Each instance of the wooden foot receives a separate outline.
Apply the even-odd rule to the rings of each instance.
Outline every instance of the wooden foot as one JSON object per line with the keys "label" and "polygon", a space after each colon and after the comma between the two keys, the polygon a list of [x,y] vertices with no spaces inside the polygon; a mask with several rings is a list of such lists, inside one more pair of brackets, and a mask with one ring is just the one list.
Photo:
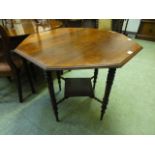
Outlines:
{"label": "wooden foot", "polygon": [[108,73],[106,85],[105,92],[102,105],[101,109],[101,113],[100,120],[104,119],[103,118],[103,116],[107,107],[110,93],[112,86],[115,74],[116,70],[116,68],[112,68],[108,70],[110,71]]}

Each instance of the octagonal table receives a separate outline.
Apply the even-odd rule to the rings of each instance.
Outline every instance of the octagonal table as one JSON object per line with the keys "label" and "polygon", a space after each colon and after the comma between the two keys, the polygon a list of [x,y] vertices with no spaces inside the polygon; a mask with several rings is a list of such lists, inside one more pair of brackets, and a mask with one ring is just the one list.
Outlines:
{"label": "octagonal table", "polygon": [[[45,72],[48,83],[49,92],[54,113],[57,121],[59,121],[58,114],[58,108],[57,104],[60,103],[56,101],[53,84],[53,79],[52,72],[55,71],[67,69],[71,70],[78,69],[95,69],[94,80],[94,85],[92,88],[90,80],[82,79],[66,79],[65,93],[65,98],[72,96],[79,96],[79,94],[84,89],[78,89],[78,93],[71,88],[72,83],[74,87],[84,84],[89,89],[84,92],[86,94],[80,94],[82,96],[89,96],[96,99],[102,103],[101,110],[101,114],[100,119],[102,119],[106,109],[108,103],[109,97],[115,74],[117,68],[119,68],[126,64],[130,59],[142,49],[140,45],[124,35],[111,31],[106,31],[90,28],[61,28],[37,34],[32,34],[21,43],[15,50],[15,52],[25,59],[33,63],[43,69]],[[95,86],[97,76],[98,68],[108,68],[109,70],[105,89],[105,93],[102,101],[95,97],[93,90]]]}

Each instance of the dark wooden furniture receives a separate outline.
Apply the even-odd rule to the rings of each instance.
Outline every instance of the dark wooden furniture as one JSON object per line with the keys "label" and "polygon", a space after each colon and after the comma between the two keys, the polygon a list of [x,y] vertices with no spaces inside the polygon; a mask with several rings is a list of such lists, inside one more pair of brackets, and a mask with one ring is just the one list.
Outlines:
{"label": "dark wooden furniture", "polygon": [[23,100],[22,89],[21,78],[22,77],[20,77],[23,66],[25,66],[25,67],[29,82],[32,91],[34,94],[35,90],[32,81],[26,61],[22,62],[22,60],[18,58],[20,57],[15,56],[15,52],[14,54],[11,50],[10,52],[10,43],[9,38],[6,33],[2,26],[0,26],[0,59],[0,76],[7,77],[14,77],[16,81],[18,90],[19,100],[21,103]]}
{"label": "dark wooden furniture", "polygon": [[[59,28],[63,26],[63,23],[61,21],[53,19],[34,19],[33,20],[29,19],[25,19],[15,20],[11,19],[13,20],[8,20],[13,22],[9,23],[11,22],[6,22],[4,27],[6,32],[10,39],[11,45],[10,49],[11,48],[12,49],[16,48],[19,44],[21,42],[25,39],[28,35],[36,33],[38,34],[44,32],[54,29]],[[33,75],[34,78],[35,76],[35,69],[31,62],[28,66],[31,69],[29,69]],[[58,78],[59,85],[60,90],[61,88],[59,80],[60,82],[60,80]],[[58,72],[56,73],[57,77],[59,77],[59,73]]]}
{"label": "dark wooden furniture", "polygon": [[63,22],[65,27],[82,27],[83,25],[84,19],[64,19]]}
{"label": "dark wooden furniture", "polygon": [[152,40],[155,41],[155,19],[142,19],[137,33],[136,38],[144,39],[148,40]]}
{"label": "dark wooden furniture", "polygon": [[[15,52],[25,59],[35,64],[44,70],[47,79],[48,85],[51,101],[55,116],[57,121],[59,121],[58,114],[58,103],[59,103],[66,98],[73,96],[78,96],[80,95],[85,96],[89,96],[97,100],[102,103],[101,114],[101,120],[107,106],[110,93],[116,69],[121,67],[125,64],[136,54],[142,49],[142,47],[124,35],[111,31],[106,31],[90,28],[62,28],[38,34],[32,34],[21,43],[15,50]],[[65,98],[57,102],[54,91],[53,80],[53,71],[71,69],[93,69],[96,68],[93,78],[95,83],[91,86],[90,79],[65,79]],[[109,69],[103,101],[94,96],[94,91],[96,82],[97,72],[97,68],[107,68]],[[83,86],[83,83],[86,83],[87,85],[83,93],[81,91],[79,87],[77,91],[74,86]]]}
{"label": "dark wooden furniture", "polygon": [[[126,35],[126,31],[128,23],[129,20],[127,19],[113,19],[112,22],[112,30],[117,32],[122,33]],[[125,27],[124,31],[123,29],[123,24]]]}

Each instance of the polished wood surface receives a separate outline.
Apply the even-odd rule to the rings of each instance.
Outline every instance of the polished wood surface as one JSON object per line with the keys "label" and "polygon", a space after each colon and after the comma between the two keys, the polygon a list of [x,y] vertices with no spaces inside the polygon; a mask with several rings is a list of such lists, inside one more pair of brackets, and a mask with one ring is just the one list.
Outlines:
{"label": "polished wood surface", "polygon": [[96,29],[88,28],[62,28],[49,31],[38,34],[33,34],[28,37],[16,48],[15,52],[30,61],[37,65],[46,70],[72,69],[93,68],[113,68],[113,67],[117,68],[121,67],[136,54],[143,48],[141,46],[124,35],[111,31],[105,31]]}
{"label": "polished wood surface", "polygon": [[7,23],[5,27],[6,30],[8,34],[8,36],[13,37],[21,36],[26,35],[32,34],[38,32],[43,32],[48,31],[53,29],[58,28],[62,26],[62,22],[61,22],[57,20],[44,20],[42,23],[38,24],[34,21],[36,20],[32,20],[28,19],[30,20],[22,20],[16,21],[18,20],[13,20],[12,23]]}

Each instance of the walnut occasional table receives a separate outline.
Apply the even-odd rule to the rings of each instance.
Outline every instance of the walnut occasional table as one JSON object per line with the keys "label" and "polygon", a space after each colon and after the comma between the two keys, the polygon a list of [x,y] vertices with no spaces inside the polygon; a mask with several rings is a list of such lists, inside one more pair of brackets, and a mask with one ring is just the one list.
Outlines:
{"label": "walnut occasional table", "polygon": [[[52,75],[53,71],[65,70],[83,69],[95,69],[94,80],[94,84],[93,88],[90,84],[91,82],[85,79],[66,79],[65,91],[65,98],[72,96],[78,96],[78,94],[70,93],[74,91],[68,89],[72,86],[68,84],[73,84],[77,83],[82,85],[87,83],[87,87],[89,88],[88,92],[84,94],[79,94],[82,96],[89,96],[97,100],[102,103],[101,110],[101,114],[100,119],[102,120],[104,114],[108,103],[110,93],[115,75],[116,69],[121,67],[125,64],[136,54],[143,48],[140,45],[136,43],[129,38],[121,34],[111,31],[106,31],[90,28],[61,28],[37,34],[33,34],[27,37],[15,50],[15,52],[25,59],[33,63],[43,69],[45,72],[48,83],[49,92],[54,113],[57,121],[59,121],[58,114],[58,108],[57,106],[60,101],[57,102],[55,96],[53,84],[53,77]],[[109,70],[107,77],[105,92],[103,99],[103,101],[101,101],[95,97],[93,91],[95,87],[97,72],[97,68],[108,68]]]}

